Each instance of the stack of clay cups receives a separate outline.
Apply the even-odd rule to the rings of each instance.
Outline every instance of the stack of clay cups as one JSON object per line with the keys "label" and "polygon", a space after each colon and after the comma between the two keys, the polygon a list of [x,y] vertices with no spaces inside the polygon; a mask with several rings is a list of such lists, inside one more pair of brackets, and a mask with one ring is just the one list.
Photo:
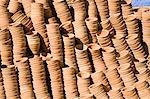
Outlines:
{"label": "stack of clay cups", "polygon": [[87,44],[89,43],[88,33],[85,21],[74,21],[73,23],[74,29],[75,37],[81,41],[79,42],[81,42],[86,45]]}
{"label": "stack of clay cups", "polygon": [[113,14],[117,13],[121,13],[121,7],[120,0],[108,0],[109,10],[110,15]]}
{"label": "stack of clay cups", "polygon": [[108,30],[110,33],[110,35],[114,35],[115,34],[114,29],[109,19],[105,19],[107,20],[102,20],[101,25],[104,30]]}
{"label": "stack of clay cups", "polygon": [[67,21],[65,22],[60,25],[60,29],[65,33],[67,34],[68,33],[72,33],[73,35],[74,32],[73,25],[71,21]]}
{"label": "stack of clay cups", "polygon": [[25,56],[26,54],[26,40],[23,28],[20,24],[17,23],[13,23],[9,26],[9,30],[12,36],[13,46],[14,61],[19,59]]}
{"label": "stack of clay cups", "polygon": [[149,15],[150,17],[150,11],[143,11],[142,14],[142,23],[143,35],[143,39],[147,45],[148,46],[149,54],[150,52],[150,43],[149,39],[150,35],[149,33],[150,31],[149,29],[150,25],[150,20]]}
{"label": "stack of clay cups", "polygon": [[26,35],[28,43],[28,45],[30,49],[34,55],[39,54],[40,45],[40,41],[39,34],[35,31],[33,31],[33,34],[29,34],[28,36],[28,34]]}
{"label": "stack of clay cups", "polygon": [[92,38],[92,42],[95,43],[97,42],[97,38],[96,35],[98,31],[99,27],[98,20],[98,18],[88,18],[85,20],[86,24],[86,25],[90,34]]}
{"label": "stack of clay cups", "polygon": [[150,70],[147,68],[140,68],[142,69],[138,69],[139,74],[137,76],[139,77],[136,77],[140,80],[144,80],[143,79],[147,81],[148,81],[149,78],[150,80]]}
{"label": "stack of clay cups", "polygon": [[108,69],[114,67],[112,68],[117,68],[119,65],[117,59],[116,51],[115,48],[111,47],[106,47],[102,49],[103,58],[106,66]]}
{"label": "stack of clay cups", "polygon": [[52,17],[52,9],[50,5],[48,0],[35,0],[36,3],[40,3],[43,4],[44,10],[45,18],[48,18]]}
{"label": "stack of clay cups", "polygon": [[75,2],[74,0],[72,6],[74,10],[74,18],[76,22],[77,20],[80,21],[84,21],[87,15],[86,5],[86,1],[82,0],[76,0]]}
{"label": "stack of clay cups", "polygon": [[66,1],[64,0],[56,0],[53,2],[54,6],[54,7],[56,11],[58,17],[62,23],[69,21],[72,21],[72,17],[70,12],[69,9],[69,8]]}
{"label": "stack of clay cups", "polygon": [[95,0],[88,0],[88,14],[89,18],[96,18],[98,15],[98,13],[96,5]]}
{"label": "stack of clay cups", "polygon": [[118,34],[114,36],[112,40],[115,48],[118,53],[119,53],[124,50],[128,51],[131,56],[133,56],[132,53],[131,49],[130,49],[125,37],[124,36],[123,34]]}
{"label": "stack of clay cups", "polygon": [[108,1],[104,0],[95,0],[96,4],[99,14],[99,15],[101,18],[101,20],[105,20],[105,19],[109,18],[109,14]]}
{"label": "stack of clay cups", "polygon": [[7,9],[8,8],[3,5],[0,5],[0,28],[3,29],[7,28],[9,26],[10,18],[9,13]]}
{"label": "stack of clay cups", "polygon": [[65,67],[67,68],[63,68],[63,73],[64,87],[66,98],[70,99],[74,99],[74,98],[78,97],[77,83],[76,72],[74,68],[70,67]]}
{"label": "stack of clay cups", "polygon": [[90,92],[97,98],[95,99],[99,99],[103,97],[103,99],[109,99],[109,97],[107,93],[107,91],[106,93],[103,86],[104,85],[100,83],[96,83],[89,86],[89,88]]}
{"label": "stack of clay cups", "polygon": [[91,74],[92,82],[93,80],[94,84],[98,83],[102,83],[104,85],[104,89],[107,93],[111,88],[111,87],[106,76],[103,71],[98,71],[100,72],[95,72]]}
{"label": "stack of clay cups", "polygon": [[118,69],[121,77],[124,82],[124,83],[126,87],[129,86],[133,86],[135,82],[136,84],[137,80],[137,79],[135,75],[132,67],[130,63],[124,63],[126,64],[121,64],[119,68]]}
{"label": "stack of clay cups", "polygon": [[147,69],[148,67],[148,61],[145,59],[141,58],[140,61],[136,62],[134,62],[134,63],[136,67],[137,71],[139,71],[143,69]]}
{"label": "stack of clay cups", "polygon": [[62,72],[61,67],[62,67],[60,61],[56,60],[53,58],[49,59],[46,60],[46,61],[48,65],[47,65],[50,76],[51,84],[52,94],[54,99],[64,99],[64,94],[63,89],[64,91],[63,86]]}
{"label": "stack of clay cups", "polygon": [[128,35],[133,34],[139,34],[139,29],[138,20],[137,20],[135,15],[134,14],[130,14],[132,15],[129,15],[124,18],[128,32]]}
{"label": "stack of clay cups", "polygon": [[118,89],[122,89],[124,87],[124,83],[118,72],[118,71],[115,67],[114,69],[112,68],[113,69],[108,69],[105,74],[106,74],[106,78],[107,77],[112,89],[112,90],[117,88]]}
{"label": "stack of clay cups", "polygon": [[119,64],[129,63],[134,65],[132,58],[132,57],[127,50],[122,50],[124,51],[120,51],[119,54],[118,60]]}
{"label": "stack of clay cups", "polygon": [[32,83],[32,82],[31,78],[32,79],[29,63],[29,61],[27,57],[23,57],[25,58],[21,58],[20,60],[16,61],[16,64],[15,62],[18,72],[19,82],[20,90],[21,96],[20,94],[21,98],[23,98],[34,99],[34,95]]}
{"label": "stack of clay cups", "polygon": [[7,65],[12,65],[13,63],[13,56],[12,58],[13,55],[12,50],[11,37],[8,29],[3,29],[5,30],[0,30],[0,47],[1,53],[0,51],[1,55],[2,64]]}
{"label": "stack of clay cups", "polygon": [[85,75],[87,75],[87,73],[91,74],[92,72],[92,68],[88,55],[87,47],[88,46],[79,44],[77,45],[76,45],[75,49],[76,53],[76,57],[78,66],[79,67],[79,71],[82,72],[83,77]]}
{"label": "stack of clay cups", "polygon": [[131,49],[134,55],[134,56],[136,59],[145,58],[148,56],[144,49],[144,46],[143,46],[139,36],[138,34],[130,34],[128,37],[127,41],[129,45],[129,46]]}
{"label": "stack of clay cups", "polygon": [[47,48],[47,51],[49,46],[49,41],[46,28],[45,24],[44,20],[45,22],[44,15],[44,11],[43,4],[39,3],[32,3],[31,6],[31,19],[33,23],[33,26],[35,30],[36,31],[40,34],[44,42],[43,41],[44,44],[42,46]]}
{"label": "stack of clay cups", "polygon": [[[116,34],[123,34],[125,37],[127,34],[126,29],[126,25],[124,21],[123,16],[122,17],[121,13],[114,13],[116,14],[112,14],[110,17],[110,20],[112,24],[112,25],[116,31]],[[110,1],[111,1],[112,0],[110,0]]]}
{"label": "stack of clay cups", "polygon": [[14,13],[18,11],[20,8],[21,10],[21,6],[19,2],[17,1],[19,0],[10,0],[8,7],[8,9],[10,13]]}
{"label": "stack of clay cups", "polygon": [[26,31],[33,30],[33,25],[31,21],[31,19],[30,19],[20,10],[18,11],[17,12],[12,15],[14,16],[11,16],[12,20],[15,22],[19,22],[24,26]]}
{"label": "stack of clay cups", "polygon": [[30,62],[32,75],[33,81],[32,80],[33,84],[34,92],[37,99],[41,99],[41,98],[45,97],[45,99],[49,99],[50,97],[48,92],[48,88],[46,82],[46,74],[43,62],[42,57],[35,55],[34,57],[29,59]]}
{"label": "stack of clay cups", "polygon": [[101,49],[99,45],[95,43],[92,43],[88,45],[88,48],[92,56],[93,63],[95,71],[105,71],[106,69],[106,67],[101,54]]}
{"label": "stack of clay cups", "polygon": [[26,15],[29,17],[31,17],[31,3],[35,2],[33,1],[35,0],[22,0],[22,4]]}
{"label": "stack of clay cups", "polygon": [[6,98],[4,88],[3,79],[2,74],[0,69],[0,95],[1,99],[5,99]]}
{"label": "stack of clay cups", "polygon": [[19,89],[18,85],[17,76],[16,72],[15,67],[14,65],[10,65],[8,66],[4,66],[0,69],[2,69],[3,80],[4,86],[6,97],[8,99],[10,98],[15,99],[19,99],[20,98],[19,93]]}
{"label": "stack of clay cups", "polygon": [[64,34],[63,36],[64,50],[65,64],[69,66],[69,67],[73,67],[77,72],[78,70],[77,63],[76,63],[75,48],[75,38],[74,34]]}
{"label": "stack of clay cups", "polygon": [[148,99],[150,96],[150,90],[149,83],[144,80],[140,80],[142,81],[138,81],[135,85],[138,92],[139,97],[144,99]]}
{"label": "stack of clay cups", "polygon": [[125,99],[139,99],[138,95],[136,91],[135,87],[131,86],[128,86],[126,87],[121,90]]}
{"label": "stack of clay cups", "polygon": [[130,4],[121,4],[122,11],[123,17],[133,14],[133,12],[132,5]]}
{"label": "stack of clay cups", "polygon": [[63,50],[62,45],[62,40],[59,28],[59,24],[55,23],[53,24],[48,24],[46,25],[47,29],[48,39],[49,37],[50,47],[51,53],[53,57],[54,58],[58,60],[63,63],[63,52],[62,48]]}
{"label": "stack of clay cups", "polygon": [[123,95],[121,91],[122,90],[115,88],[117,89],[113,89],[108,92],[109,97],[111,98],[109,99],[124,99]]}
{"label": "stack of clay cups", "polygon": [[109,47],[113,46],[110,36],[110,32],[107,30],[103,30],[98,34],[97,35],[98,42],[102,48],[105,47],[111,46]]}
{"label": "stack of clay cups", "polygon": [[90,75],[88,72],[87,75],[82,76],[82,73],[79,73],[75,76],[77,76],[77,82],[78,90],[80,97],[84,97],[88,94],[90,94],[90,92],[88,88],[90,85]]}

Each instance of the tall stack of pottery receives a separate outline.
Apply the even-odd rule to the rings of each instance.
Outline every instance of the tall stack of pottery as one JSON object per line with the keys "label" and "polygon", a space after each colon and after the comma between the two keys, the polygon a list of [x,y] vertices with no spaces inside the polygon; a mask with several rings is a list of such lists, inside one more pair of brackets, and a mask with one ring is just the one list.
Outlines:
{"label": "tall stack of pottery", "polygon": [[89,86],[89,88],[90,92],[98,99],[99,99],[103,97],[103,99],[109,99],[109,97],[107,93],[106,93],[104,89],[103,84],[99,83],[96,83]]}
{"label": "tall stack of pottery", "polygon": [[140,39],[139,35],[137,34],[130,34],[129,36],[128,34],[128,38],[127,41],[133,53],[135,58],[138,59],[143,58],[147,59],[146,58],[148,55],[149,54],[145,52],[143,44]]}
{"label": "tall stack of pottery", "polygon": [[145,99],[146,99],[150,98],[150,94],[149,96],[150,90],[149,83],[144,80],[140,80],[142,81],[137,82],[135,85],[138,92],[139,97]]}
{"label": "tall stack of pottery", "polygon": [[8,29],[3,29],[5,30],[0,30],[0,48],[1,60],[2,62],[1,63],[5,65],[12,65],[13,63],[13,54],[12,50],[13,50],[12,45],[11,41],[12,42],[10,33]]}
{"label": "tall stack of pottery", "polygon": [[99,45],[103,48],[105,47],[109,47],[107,46],[112,47],[113,46],[112,41],[110,36],[110,32],[107,30],[102,30],[101,32],[97,34],[97,37]]}
{"label": "tall stack of pottery", "polygon": [[111,68],[113,69],[108,69],[106,72],[106,77],[107,77],[112,89],[112,90],[117,88],[118,89],[122,89],[124,87],[124,83],[121,77],[120,76],[120,75],[117,69],[115,68]]}
{"label": "tall stack of pottery", "polygon": [[82,76],[82,73],[79,73],[75,76],[77,76],[77,82],[78,90],[80,97],[84,97],[89,94],[90,94],[90,92],[88,88],[90,85],[90,74],[87,73],[87,75]]}
{"label": "tall stack of pottery", "polygon": [[133,12],[132,5],[130,4],[123,3],[125,4],[121,4],[122,12],[123,17],[125,17],[134,13]]}
{"label": "tall stack of pottery", "polygon": [[53,16],[52,13],[52,9],[50,5],[48,0],[35,0],[36,3],[40,3],[43,4],[44,10],[45,18],[49,18]]}
{"label": "tall stack of pottery", "polygon": [[86,23],[85,21],[77,21],[79,20],[73,22],[75,36],[79,41],[80,42],[86,45],[86,44],[90,43],[89,40],[88,32],[87,28]]}
{"label": "tall stack of pottery", "polygon": [[84,21],[86,19],[87,15],[86,5],[86,1],[84,0],[75,0],[74,2],[73,0],[72,6],[74,10],[74,20],[77,21]]}
{"label": "tall stack of pottery", "polygon": [[139,99],[138,94],[135,88],[136,87],[131,86],[127,86],[129,87],[126,87],[121,90],[125,99]]}
{"label": "tall stack of pottery", "polygon": [[120,0],[108,0],[109,10],[110,16],[113,14],[117,13],[121,13],[121,5]]}
{"label": "tall stack of pottery", "polygon": [[54,58],[60,61],[60,63],[61,61],[63,65],[63,52],[62,48],[63,50],[62,45],[62,39],[59,28],[59,24],[55,23],[53,24],[48,24],[46,25],[48,37],[50,42],[50,47],[51,53],[53,57]]}
{"label": "tall stack of pottery", "polygon": [[33,89],[32,81],[32,77],[30,69],[29,61],[27,57],[23,57],[25,58],[22,58],[17,61],[16,60],[16,64],[15,62],[18,72],[19,83],[20,89],[20,97],[24,99],[24,98],[31,99],[35,99]]}
{"label": "tall stack of pottery", "polygon": [[114,46],[117,52],[119,53],[125,50],[133,57],[132,51],[131,50],[126,40],[126,39],[123,34],[118,34],[116,35],[112,38],[112,39]]}
{"label": "tall stack of pottery", "polygon": [[48,70],[50,75],[51,85],[52,94],[54,99],[64,99],[65,98],[64,96],[63,79],[62,78],[63,74],[62,76],[62,71],[61,66],[62,68],[60,61],[56,60],[53,58],[49,59],[46,60],[46,61],[48,65],[47,64]]}
{"label": "tall stack of pottery", "polygon": [[69,66],[69,67],[73,67],[76,71],[78,71],[78,67],[76,62],[75,47],[75,38],[74,34],[70,34],[72,33],[68,34],[64,34],[63,37],[64,48],[64,52],[65,64]]}
{"label": "tall stack of pottery", "polygon": [[3,79],[2,75],[2,71],[0,69],[0,95],[1,99],[5,99],[6,97],[4,87]]}
{"label": "tall stack of pottery", "polygon": [[37,31],[41,36],[43,41],[42,45],[44,49],[45,46],[45,49],[43,50],[48,51],[49,47],[49,41],[46,28],[45,23],[44,15],[44,11],[43,4],[39,3],[32,3],[31,6],[31,19],[33,23],[33,26],[36,32]]}
{"label": "tall stack of pottery", "polygon": [[13,46],[13,53],[14,57],[13,55],[14,59],[14,62],[19,59],[25,56],[26,56],[26,49],[27,45],[26,47],[27,43],[26,45],[26,40],[23,28],[19,23],[12,23],[9,27],[10,32],[12,36]]}
{"label": "tall stack of pottery", "polygon": [[56,11],[58,17],[62,23],[69,21],[72,21],[72,17],[70,12],[69,9],[69,8],[66,1],[64,0],[56,0],[53,2],[54,6],[54,7]]}
{"label": "tall stack of pottery", "polygon": [[74,68],[70,67],[66,67],[64,68],[63,69],[63,73],[64,87],[66,98],[68,98],[69,99],[78,97],[78,93],[77,84],[76,72]]}
{"label": "tall stack of pottery", "polygon": [[31,32],[34,34],[26,34],[27,39],[28,43],[28,45],[33,54],[35,55],[39,54],[40,46],[40,39],[39,34],[35,31]]}
{"label": "tall stack of pottery", "polygon": [[29,59],[31,67],[32,76],[33,82],[32,80],[33,84],[34,92],[37,99],[45,98],[46,99],[51,99],[50,94],[48,92],[48,87],[46,81],[46,75],[45,68],[43,62],[42,57],[35,55],[34,57]]}
{"label": "tall stack of pottery", "polygon": [[108,92],[109,97],[111,98],[109,99],[124,99],[123,95],[121,91],[122,90],[115,88],[117,89],[113,89]]}
{"label": "tall stack of pottery", "polygon": [[73,25],[71,21],[67,21],[65,22],[60,25],[60,31],[61,29],[64,34],[72,33],[73,35],[74,32]]}
{"label": "tall stack of pottery", "polygon": [[101,27],[102,25],[103,30],[108,30],[110,32],[110,36],[113,36],[115,33],[114,29],[110,21],[110,19],[105,19],[107,20],[103,20],[101,23]]}
{"label": "tall stack of pottery", "polygon": [[148,48],[148,52],[150,53],[150,43],[149,39],[150,35],[149,36],[150,30],[149,31],[150,25],[150,16],[149,18],[150,14],[150,11],[148,10],[149,11],[145,10],[147,11],[142,11],[142,27],[143,31],[142,29],[143,33],[143,41],[147,44]]}
{"label": "tall stack of pottery", "polygon": [[119,65],[120,64],[129,63],[134,65],[133,60],[131,59],[133,59],[131,55],[130,55],[128,51],[124,50],[120,52],[118,58]]}
{"label": "tall stack of pottery", "polygon": [[99,14],[100,17],[102,21],[107,19],[108,17],[109,19],[109,14],[108,1],[106,0],[95,0],[96,4]]}
{"label": "tall stack of pottery", "polygon": [[[126,24],[125,23],[122,15],[121,12],[119,13],[111,14],[110,16],[110,20],[112,24],[112,25],[114,28],[116,32],[116,34],[121,34],[125,36],[127,35]],[[110,0],[110,1],[111,1],[112,0]]]}
{"label": "tall stack of pottery", "polygon": [[91,35],[91,42],[96,43],[97,43],[97,39],[96,35],[99,30],[98,18],[88,18],[85,20],[86,24],[86,25],[90,35]]}
{"label": "tall stack of pottery", "polygon": [[117,60],[117,55],[116,51],[114,47],[106,47],[102,49],[102,52],[103,58],[107,68],[109,69],[110,68],[115,68],[119,67],[119,64]]}
{"label": "tall stack of pottery", "polygon": [[92,43],[88,45],[88,48],[92,56],[92,57],[94,68],[96,72],[99,71],[105,71],[106,69],[106,67],[103,59],[101,53],[101,49],[99,45],[95,43]]}
{"label": "tall stack of pottery", "polygon": [[88,9],[87,7],[88,11],[88,17],[91,18],[97,18],[98,16],[98,12],[97,7],[95,1],[96,0],[89,0],[87,1],[88,3]]}
{"label": "tall stack of pottery", "polygon": [[139,80],[143,80],[143,79],[147,81],[148,81],[148,80],[150,77],[150,70],[148,68],[144,68],[140,70],[139,68],[139,74],[137,76]]}
{"label": "tall stack of pottery", "polygon": [[104,88],[104,89],[106,92],[110,91],[111,87],[107,78],[103,71],[97,71],[99,72],[95,72],[91,74],[92,82],[93,80],[94,84],[99,83],[103,84]]}
{"label": "tall stack of pottery", "polygon": [[1,71],[2,69],[3,80],[5,92],[6,98],[9,99],[11,98],[18,99],[20,98],[19,93],[19,88],[17,78],[16,70],[14,65],[10,65],[6,66],[2,66]]}
{"label": "tall stack of pottery", "polygon": [[82,74],[83,76],[86,75],[87,75],[87,73],[91,74],[92,72],[92,68],[88,55],[87,47],[88,46],[79,44],[77,45],[76,45],[75,49],[76,53],[77,65],[78,63],[79,70]]}
{"label": "tall stack of pottery", "polygon": [[130,63],[124,63],[126,64],[121,64],[119,68],[118,69],[121,77],[124,82],[124,83],[126,87],[131,86],[132,86],[138,81],[136,76],[135,75],[132,67]]}
{"label": "tall stack of pottery", "polygon": [[135,15],[134,14],[130,14],[130,15],[124,17],[124,21],[125,21],[128,32],[128,35],[133,34],[140,34],[139,28],[138,21]]}
{"label": "tall stack of pottery", "polygon": [[16,12],[12,15],[14,16],[11,16],[11,20],[12,18],[13,22],[17,22],[21,23],[24,27],[26,32],[34,30],[33,29],[33,25],[31,19],[30,19],[20,10]]}
{"label": "tall stack of pottery", "polygon": [[31,17],[31,3],[35,2],[33,1],[35,0],[22,0],[22,4],[26,15],[29,17]]}
{"label": "tall stack of pottery", "polygon": [[4,1],[0,1],[1,5],[0,6],[0,28],[3,29],[7,28],[9,25],[10,20],[10,16],[7,8],[7,5],[4,5],[7,3]]}
{"label": "tall stack of pottery", "polygon": [[8,9],[10,13],[14,13],[18,11],[20,8],[21,10],[21,5],[18,0],[10,0],[8,7]]}

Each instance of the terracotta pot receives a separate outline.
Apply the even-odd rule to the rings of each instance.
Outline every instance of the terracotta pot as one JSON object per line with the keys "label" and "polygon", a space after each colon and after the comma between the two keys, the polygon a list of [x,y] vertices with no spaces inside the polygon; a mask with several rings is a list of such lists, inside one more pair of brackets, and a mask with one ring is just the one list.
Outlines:
{"label": "terracotta pot", "polygon": [[97,9],[96,4],[94,0],[89,0],[88,3],[89,4],[88,7],[88,15],[90,18],[95,17],[97,17],[98,13],[97,14]]}
{"label": "terracotta pot", "polygon": [[64,87],[65,93],[67,98],[68,97],[72,97],[76,98],[78,96],[77,85],[76,77],[75,73],[75,69],[71,67],[65,67],[67,68],[63,68],[63,73]]}
{"label": "terracotta pot", "polygon": [[34,32],[34,34],[30,35],[26,35],[27,37],[28,42],[29,46],[29,47],[31,50],[33,54],[38,54],[39,53],[40,45],[40,39],[37,33],[38,32]]}

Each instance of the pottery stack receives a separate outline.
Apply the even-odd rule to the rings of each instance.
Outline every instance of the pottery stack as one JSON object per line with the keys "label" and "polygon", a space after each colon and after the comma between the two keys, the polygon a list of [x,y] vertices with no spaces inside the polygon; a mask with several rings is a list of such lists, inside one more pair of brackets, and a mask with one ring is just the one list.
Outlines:
{"label": "pottery stack", "polygon": [[0,95],[1,99],[5,99],[6,98],[5,93],[3,81],[2,72],[0,70]]}

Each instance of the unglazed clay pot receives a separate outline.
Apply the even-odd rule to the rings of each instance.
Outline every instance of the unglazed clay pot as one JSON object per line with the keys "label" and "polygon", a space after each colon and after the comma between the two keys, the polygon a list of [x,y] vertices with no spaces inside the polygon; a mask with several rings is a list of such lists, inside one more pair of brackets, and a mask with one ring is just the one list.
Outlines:
{"label": "unglazed clay pot", "polygon": [[40,45],[40,39],[38,34],[35,30],[33,33],[34,34],[28,35],[26,35],[29,47],[31,50],[33,54],[38,54],[39,53]]}

